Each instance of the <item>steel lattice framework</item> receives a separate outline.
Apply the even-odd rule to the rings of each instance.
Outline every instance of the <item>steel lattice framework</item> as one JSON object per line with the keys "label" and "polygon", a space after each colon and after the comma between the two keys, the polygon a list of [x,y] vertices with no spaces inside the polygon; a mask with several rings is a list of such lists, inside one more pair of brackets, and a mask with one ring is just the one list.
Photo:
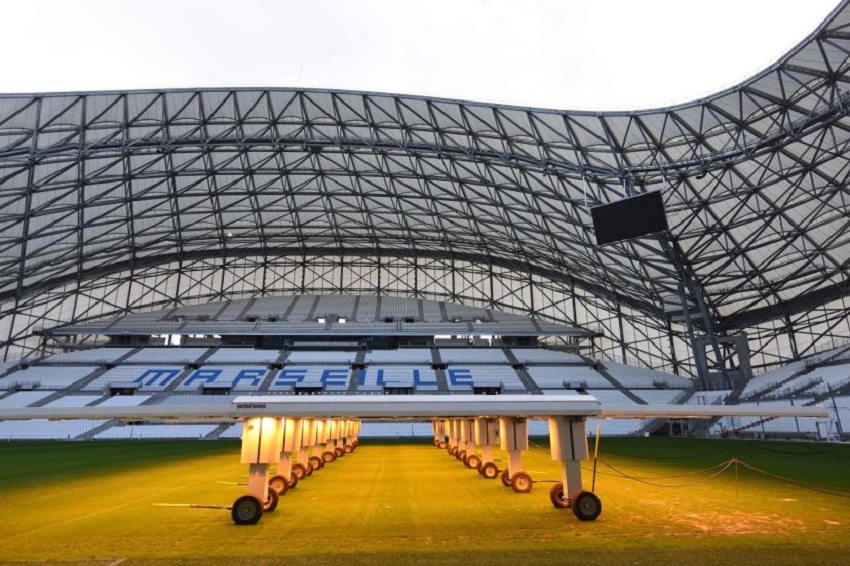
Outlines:
{"label": "steel lattice framework", "polygon": [[774,66],[738,86],[696,102],[658,110],[629,112],[566,112],[373,93],[280,89],[145,91],[0,96],[0,339],[6,358],[32,354],[40,327],[180,303],[288,292],[393,294],[481,304],[601,330],[607,335],[600,345],[605,354],[654,367],[676,367],[688,373],[690,355],[681,327],[664,316],[662,298],[676,294],[682,272],[673,267],[660,241],[651,238],[597,248],[587,207],[654,189],[662,192],[673,237],[684,252],[686,273],[698,284],[718,333],[748,332],[756,367],[796,358],[838,337],[848,336],[848,188],[850,10],[846,1],[809,37]]}

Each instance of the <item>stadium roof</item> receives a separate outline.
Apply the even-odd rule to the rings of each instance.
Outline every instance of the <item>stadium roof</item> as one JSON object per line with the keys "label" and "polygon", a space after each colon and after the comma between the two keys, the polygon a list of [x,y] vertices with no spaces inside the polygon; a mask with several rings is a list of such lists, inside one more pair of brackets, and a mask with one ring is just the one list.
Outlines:
{"label": "stadium roof", "polygon": [[646,191],[662,191],[672,236],[684,253],[684,270],[699,284],[719,330],[738,329],[848,295],[848,172],[850,9],[844,1],[816,31],[772,67],[734,88],[689,104],[640,112],[570,112],[374,93],[288,89],[238,89],[0,95],[0,303],[7,304],[66,285],[132,269],[188,259],[257,256],[353,256],[449,258],[518,270],[567,283],[649,314],[662,316],[664,296],[675,295],[682,276],[658,239],[649,238],[603,247],[596,247],[588,207]]}

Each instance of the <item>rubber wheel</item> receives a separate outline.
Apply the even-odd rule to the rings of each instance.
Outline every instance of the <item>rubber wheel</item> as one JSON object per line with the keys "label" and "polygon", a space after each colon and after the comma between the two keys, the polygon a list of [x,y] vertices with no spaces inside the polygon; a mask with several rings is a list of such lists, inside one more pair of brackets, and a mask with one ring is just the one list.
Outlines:
{"label": "rubber wheel", "polygon": [[343,448],[343,450],[345,454],[349,454],[353,452],[354,448],[352,445],[345,445]]}
{"label": "rubber wheel", "polygon": [[570,501],[565,495],[562,482],[557,482],[552,487],[549,493],[550,501],[556,509],[570,508]]}
{"label": "rubber wheel", "polygon": [[510,478],[509,472],[508,470],[504,470],[500,473],[500,477],[502,484],[506,487],[512,487],[511,479]]}
{"label": "rubber wheel", "polygon": [[289,481],[289,489],[295,489],[298,484],[299,480],[298,476],[293,472],[290,476]]}
{"label": "rubber wheel", "polygon": [[290,487],[290,483],[284,476],[276,475],[269,479],[269,488],[274,491],[280,496],[285,494]]}
{"label": "rubber wheel", "polygon": [[437,442],[437,447],[440,449],[445,449],[447,445],[448,444],[444,441],[441,440]]}
{"label": "rubber wheel", "polygon": [[324,467],[324,463],[323,459],[317,456],[311,456],[309,459],[309,463],[312,470],[315,471]]}
{"label": "rubber wheel", "polygon": [[483,464],[480,469],[481,475],[487,479],[494,479],[499,476],[499,471],[496,465],[492,462],[488,462]]}
{"label": "rubber wheel", "polygon": [[324,463],[328,463],[332,462],[337,459],[336,458],[336,454],[331,451],[327,451],[322,453],[322,457],[321,457]]}
{"label": "rubber wheel", "polygon": [[449,454],[456,457],[459,451],[459,447],[455,446],[452,446],[449,450]]}
{"label": "rubber wheel", "polygon": [[231,508],[231,515],[235,524],[240,525],[252,525],[257,523],[263,515],[263,506],[257,497],[250,495],[245,495],[240,497],[236,500]]}
{"label": "rubber wheel", "polygon": [[480,467],[481,459],[480,457],[474,454],[472,454],[467,456],[466,463],[467,467],[471,469],[477,469]]}
{"label": "rubber wheel", "polygon": [[520,471],[513,475],[511,479],[511,486],[516,493],[529,493],[532,489],[533,485],[533,481],[531,477],[528,473]]}
{"label": "rubber wheel", "polygon": [[582,521],[591,521],[596,520],[601,513],[602,507],[601,502],[597,496],[593,493],[588,491],[582,491],[576,497],[573,502],[572,508],[573,512],[578,519]]}
{"label": "rubber wheel", "polygon": [[336,449],[335,447],[334,453],[336,457],[337,458],[341,457],[345,455],[345,451],[341,447],[337,447]]}
{"label": "rubber wheel", "polygon": [[299,480],[303,479],[311,473],[305,465],[298,463],[292,466],[292,472],[295,477]]}
{"label": "rubber wheel", "polygon": [[468,453],[464,450],[462,450],[457,453],[456,457],[460,460],[464,462],[465,462],[467,454]]}
{"label": "rubber wheel", "polygon": [[277,508],[279,501],[279,496],[277,492],[272,489],[268,489],[267,492],[266,499],[263,504],[263,511],[267,513],[272,512]]}

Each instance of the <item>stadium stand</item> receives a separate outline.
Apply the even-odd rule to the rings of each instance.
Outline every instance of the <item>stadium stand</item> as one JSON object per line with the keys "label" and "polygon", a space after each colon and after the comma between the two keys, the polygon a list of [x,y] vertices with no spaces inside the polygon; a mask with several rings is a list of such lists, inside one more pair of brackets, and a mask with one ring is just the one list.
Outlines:
{"label": "stadium stand", "polygon": [[[492,325],[493,335],[541,324],[488,309],[393,297],[298,296],[289,298],[266,297],[183,307],[119,318],[123,329],[183,321],[211,336],[235,324],[282,329],[286,338],[265,349],[249,343],[153,347],[107,346],[56,354],[23,365],[13,362],[0,382],[0,406],[21,407],[36,404],[51,407],[102,406],[229,404],[239,395],[262,393],[344,395],[348,394],[511,393],[573,394],[578,390],[592,395],[604,404],[667,403],[717,404],[726,402],[734,391],[695,391],[695,381],[674,374],[602,360],[593,360],[576,354],[528,344],[517,346],[460,336],[449,341],[402,344],[397,334],[400,328],[445,330],[445,325]],[[850,364],[841,363],[846,346],[822,353],[752,380],[743,393],[759,404],[804,388],[811,401],[826,388],[841,389],[850,381]],[[139,424],[132,428],[111,422],[96,422],[87,429],[40,428],[33,435],[44,438],[51,429],[62,438],[171,438],[235,438],[241,433],[239,426],[168,429],[164,423]],[[801,426],[792,419],[748,420],[729,423],[718,421],[709,429],[715,433],[732,423],[737,434],[775,434],[796,436],[817,433],[817,423]],[[371,423],[364,437],[396,438],[431,434],[429,429],[410,423]],[[658,423],[641,420],[601,420],[603,435],[640,434]],[[355,335],[336,338],[313,334],[315,327],[327,328],[346,325]],[[533,434],[547,434],[546,422],[534,423]],[[22,438],[23,430],[9,429],[7,438]],[[836,424],[848,416],[834,410]],[[38,389],[15,391],[22,386]]]}
{"label": "stadium stand", "polygon": [[0,389],[7,389],[18,384],[31,384],[40,389],[59,390],[65,389],[99,369],[97,366],[30,366],[30,367],[13,372],[0,379]]}

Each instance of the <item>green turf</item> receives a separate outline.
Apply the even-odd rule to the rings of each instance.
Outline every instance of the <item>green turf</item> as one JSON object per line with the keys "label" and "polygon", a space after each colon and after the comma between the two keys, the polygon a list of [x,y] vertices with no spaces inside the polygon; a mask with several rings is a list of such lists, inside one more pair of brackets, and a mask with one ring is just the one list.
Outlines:
{"label": "green turf", "polygon": [[[548,500],[549,483],[537,483],[531,494],[519,495],[463,467],[457,460],[427,444],[369,443],[317,473],[282,498],[279,509],[251,528],[232,525],[228,511],[154,507],[154,503],[230,504],[244,489],[246,467],[239,464],[237,442],[11,443],[0,446],[0,562],[91,564],[155,565],[172,564],[389,564],[578,564],[787,565],[792,564],[847,565],[850,552],[850,499],[805,489],[735,466],[711,480],[701,470],[735,457],[770,472],[835,489],[850,490],[850,446],[639,438],[603,440],[596,490],[605,509],[594,523],[579,523],[568,510],[554,510]],[[537,481],[557,479],[557,466],[541,446],[525,454],[525,466]],[[619,472],[642,478],[681,475],[675,478],[642,480],[618,477]]]}

